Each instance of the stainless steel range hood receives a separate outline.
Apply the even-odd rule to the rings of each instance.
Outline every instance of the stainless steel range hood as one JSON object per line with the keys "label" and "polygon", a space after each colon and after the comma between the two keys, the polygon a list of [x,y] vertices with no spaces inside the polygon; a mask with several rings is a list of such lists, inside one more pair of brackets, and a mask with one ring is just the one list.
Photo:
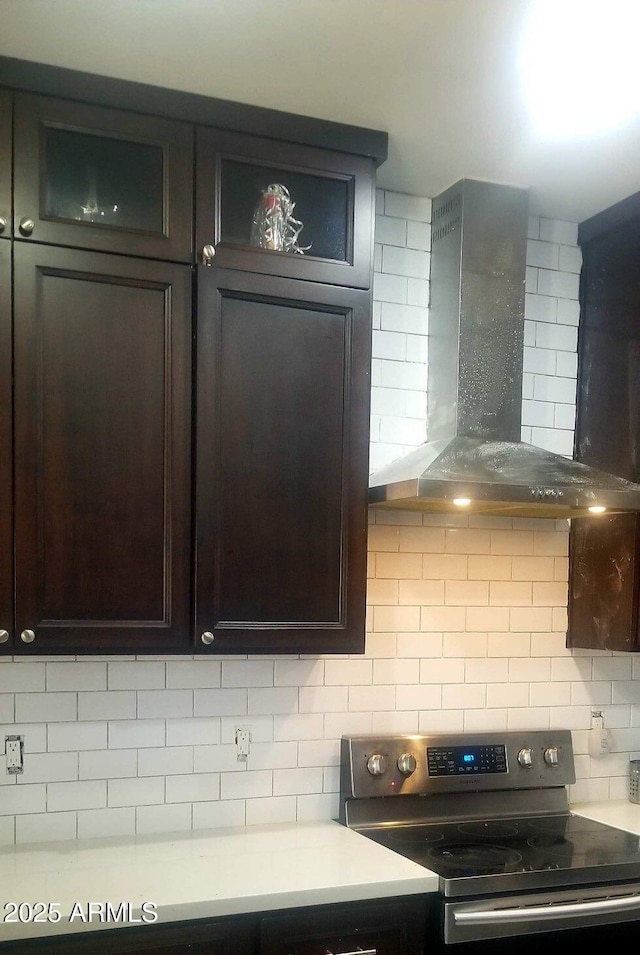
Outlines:
{"label": "stainless steel range hood", "polygon": [[465,506],[469,511],[518,517],[526,516],[559,518],[589,515],[593,507],[606,508],[607,512],[640,511],[640,486],[521,441],[521,417],[524,329],[524,305],[528,209],[528,192],[517,188],[466,179],[454,185],[432,202],[431,292],[428,346],[428,442],[370,476],[370,504],[380,507],[454,512]]}

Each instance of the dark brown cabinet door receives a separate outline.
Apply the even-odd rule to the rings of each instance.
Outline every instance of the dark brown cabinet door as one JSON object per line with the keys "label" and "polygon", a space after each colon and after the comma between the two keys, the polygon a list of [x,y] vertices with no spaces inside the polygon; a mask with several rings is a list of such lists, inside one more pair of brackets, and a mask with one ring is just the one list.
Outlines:
{"label": "dark brown cabinet door", "polygon": [[371,284],[374,190],[373,162],[366,158],[202,128],[197,129],[197,174],[196,243],[199,256],[207,246],[214,247],[216,266],[368,289]]}
{"label": "dark brown cabinet door", "polygon": [[329,906],[265,918],[261,922],[261,936],[260,955],[321,955],[362,952],[366,955],[420,955],[425,951],[426,906],[423,900],[397,901],[378,900],[374,903],[356,903],[348,905]]}
{"label": "dark brown cabinet door", "polygon": [[356,652],[364,649],[370,338],[369,293],[200,267],[198,296],[196,532],[196,644],[213,652]]}
{"label": "dark brown cabinet door", "polygon": [[10,93],[0,90],[0,128],[1,132],[0,139],[0,237],[8,237],[11,233],[11,217],[12,201],[11,178],[12,152],[12,101]]}
{"label": "dark brown cabinet door", "polygon": [[16,242],[14,292],[15,405],[16,645],[23,652],[132,652],[185,650],[189,643],[189,603],[191,304],[191,268]]}
{"label": "dark brown cabinet door", "polygon": [[15,98],[15,155],[14,236],[25,240],[176,261],[192,261],[193,150],[193,133],[190,125],[45,97],[18,94]]}
{"label": "dark brown cabinet door", "polygon": [[[637,483],[640,479],[640,271],[640,205],[636,196],[629,205],[636,210],[629,219],[623,203],[612,209],[614,224],[598,234],[598,215],[580,228],[592,236],[582,244],[581,308],[579,338],[579,362],[576,434],[576,459]],[[572,520],[570,528],[568,626],[568,647],[626,651],[640,651],[639,619],[640,583],[640,517],[635,514],[620,514]]]}
{"label": "dark brown cabinet door", "polygon": [[12,402],[12,342],[11,289],[11,242],[0,239],[0,652],[8,652],[13,642],[13,535]]}

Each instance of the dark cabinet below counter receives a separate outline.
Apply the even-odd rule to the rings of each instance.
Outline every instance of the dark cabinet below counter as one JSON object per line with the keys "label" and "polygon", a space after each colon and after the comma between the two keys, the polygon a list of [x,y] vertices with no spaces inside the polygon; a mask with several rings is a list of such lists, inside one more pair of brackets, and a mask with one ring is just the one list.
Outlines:
{"label": "dark cabinet below counter", "polygon": [[428,905],[425,895],[300,908],[272,913],[242,915],[161,925],[152,924],[68,935],[60,934],[44,939],[0,943],[1,955],[78,955],[89,952],[93,955],[133,955],[140,952],[149,955],[280,955],[339,955],[358,952],[368,955],[424,955]]}

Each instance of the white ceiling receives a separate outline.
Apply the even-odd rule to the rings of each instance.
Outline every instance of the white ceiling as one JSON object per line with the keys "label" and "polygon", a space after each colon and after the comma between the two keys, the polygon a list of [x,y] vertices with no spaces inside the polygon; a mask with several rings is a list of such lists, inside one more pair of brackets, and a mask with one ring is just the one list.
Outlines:
{"label": "white ceiling", "polygon": [[[0,54],[225,98],[387,131],[390,137],[389,160],[379,169],[378,182],[382,188],[431,197],[464,176],[530,187],[532,212],[578,222],[640,189],[640,115],[616,131],[577,141],[544,142],[534,136],[519,68],[523,32],[535,0],[0,0]],[[539,49],[541,75],[550,67],[547,48]],[[587,55],[584,66],[585,75],[604,68]],[[601,0],[604,11],[620,0]]]}

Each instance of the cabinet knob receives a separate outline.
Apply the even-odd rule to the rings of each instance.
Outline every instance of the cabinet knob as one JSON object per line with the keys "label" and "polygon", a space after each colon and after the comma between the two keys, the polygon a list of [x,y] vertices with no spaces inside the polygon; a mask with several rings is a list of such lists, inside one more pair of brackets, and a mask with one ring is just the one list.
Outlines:
{"label": "cabinet knob", "polygon": [[0,644],[8,642],[9,638],[9,634],[7,630],[1,629],[0,630]]}
{"label": "cabinet knob", "polygon": [[4,216],[0,215],[0,234],[4,233],[5,230],[7,226],[8,222],[7,218]]}
{"label": "cabinet knob", "polygon": [[210,244],[203,245],[202,254],[202,261],[204,265],[210,267],[212,266],[216,251],[214,246]]}
{"label": "cabinet knob", "polygon": [[21,218],[19,225],[19,230],[22,235],[27,236],[31,235],[35,227],[35,223],[33,219],[27,218]]}
{"label": "cabinet knob", "polygon": [[26,645],[34,641],[36,636],[34,631],[30,629],[26,629],[21,632],[20,638]]}
{"label": "cabinet knob", "polygon": [[209,631],[204,631],[201,636],[201,640],[203,644],[208,645],[212,644],[214,640],[214,634]]}

